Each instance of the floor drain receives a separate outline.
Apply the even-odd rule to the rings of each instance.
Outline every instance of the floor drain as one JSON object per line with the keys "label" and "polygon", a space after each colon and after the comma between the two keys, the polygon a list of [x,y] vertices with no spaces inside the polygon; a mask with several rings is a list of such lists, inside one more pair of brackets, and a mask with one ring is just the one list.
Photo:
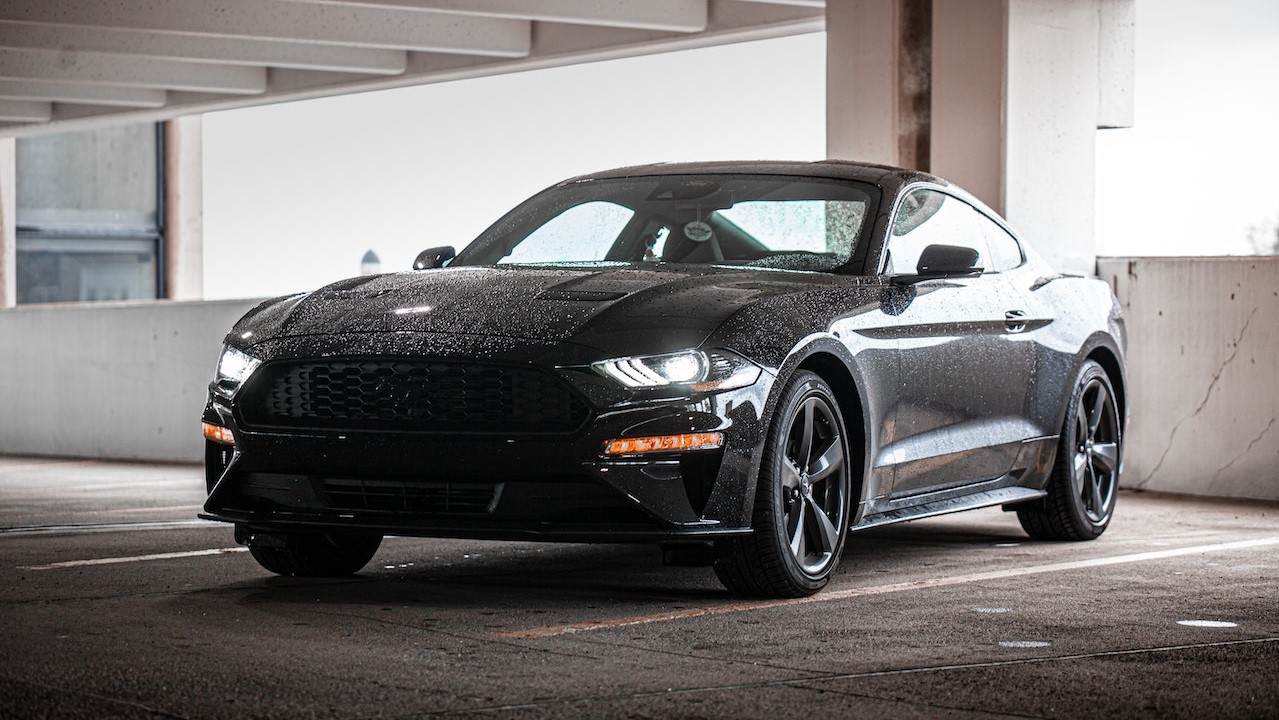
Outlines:
{"label": "floor drain", "polygon": [[973,612],[985,614],[997,614],[1008,613],[1012,611],[1012,608],[998,607],[979,607],[971,609]]}
{"label": "floor drain", "polygon": [[1237,623],[1227,621],[1205,620],[1179,620],[1176,624],[1192,627],[1219,628],[1228,628],[1237,627]]}

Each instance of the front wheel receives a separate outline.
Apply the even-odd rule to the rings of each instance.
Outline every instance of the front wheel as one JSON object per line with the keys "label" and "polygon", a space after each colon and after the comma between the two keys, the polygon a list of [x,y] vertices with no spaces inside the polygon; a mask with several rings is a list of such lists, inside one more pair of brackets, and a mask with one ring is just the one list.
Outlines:
{"label": "front wheel", "polygon": [[833,391],[819,375],[799,370],[781,393],[767,437],[756,490],[753,535],[721,544],[721,553],[715,564],[716,575],[730,591],[746,595],[773,597],[799,597],[813,594],[826,585],[844,547],[849,520],[850,496],[849,441]]}
{"label": "front wheel", "polygon": [[248,542],[250,553],[263,568],[279,575],[306,577],[338,577],[354,574],[363,568],[375,554],[383,537],[377,534],[290,533],[267,535],[249,535]]}
{"label": "front wheel", "polygon": [[1053,540],[1090,540],[1102,535],[1112,518],[1116,502],[1122,453],[1122,427],[1111,382],[1101,366],[1090,359],[1084,363],[1073,391],[1059,442],[1056,460],[1045,498],[1041,501],[1020,506],[1017,512],[1021,525],[1032,538]]}

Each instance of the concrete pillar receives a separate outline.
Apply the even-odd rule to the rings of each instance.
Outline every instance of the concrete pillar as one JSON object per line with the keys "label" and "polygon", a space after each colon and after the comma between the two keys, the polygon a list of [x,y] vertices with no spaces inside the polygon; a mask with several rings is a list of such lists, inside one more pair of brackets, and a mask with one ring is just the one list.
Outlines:
{"label": "concrete pillar", "polygon": [[12,307],[16,305],[16,177],[16,140],[12,138],[0,138],[0,308]]}
{"label": "concrete pillar", "polygon": [[1005,0],[944,0],[933,7],[931,171],[962,186],[998,212],[1004,212],[1005,86],[1008,59]]}
{"label": "concrete pillar", "polygon": [[[1099,127],[1122,127],[1131,124],[1135,0],[829,0],[827,7],[828,114],[827,141],[829,155],[928,170],[961,185],[1001,213],[1043,255],[1061,271],[1092,274],[1095,262],[1095,133]],[[926,109],[907,101],[912,88],[925,88],[914,97],[927,97]],[[930,17],[930,33],[908,30],[921,17]],[[925,143],[928,151],[910,150],[912,143]]]}
{"label": "concrete pillar", "polygon": [[172,299],[203,299],[202,178],[202,116],[187,116],[168,121],[164,125],[164,159],[165,177],[164,200],[164,249],[165,297]]}
{"label": "concrete pillar", "polygon": [[925,170],[929,167],[929,64],[932,0],[830,0],[827,4],[827,157],[895,165]]}
{"label": "concrete pillar", "polygon": [[1010,0],[1008,7],[1008,52],[1004,200],[1006,217],[1059,271],[1092,274],[1095,270],[1096,133],[1099,113],[1099,1]]}

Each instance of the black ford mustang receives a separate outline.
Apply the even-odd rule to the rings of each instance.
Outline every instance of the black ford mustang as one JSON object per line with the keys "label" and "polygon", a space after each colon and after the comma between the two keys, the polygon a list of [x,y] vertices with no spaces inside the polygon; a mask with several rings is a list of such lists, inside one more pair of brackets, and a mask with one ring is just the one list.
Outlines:
{"label": "black ford mustang", "polygon": [[992,504],[1012,509],[1033,538],[1087,540],[1102,534],[1114,514],[1124,427],[1124,330],[1117,304],[1103,281],[1057,275],[981,202],[937,177],[888,167],[832,162],[662,165],[613,170],[562,182],[513,209],[456,256],[450,247],[424,251],[411,271],[345,280],[310,293],[274,299],[249,312],[228,334],[203,417],[209,494],[204,517],[235,523],[236,537],[268,571],[298,576],[355,573],[371,559],[384,534],[461,537],[658,543],[671,563],[710,563],[727,588],[749,595],[799,596],[820,590],[836,566],[850,531]]}

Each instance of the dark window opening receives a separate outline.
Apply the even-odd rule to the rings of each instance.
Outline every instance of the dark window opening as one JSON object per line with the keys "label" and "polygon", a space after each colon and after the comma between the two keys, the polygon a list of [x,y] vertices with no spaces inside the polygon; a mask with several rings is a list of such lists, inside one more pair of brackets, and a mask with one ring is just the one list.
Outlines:
{"label": "dark window opening", "polygon": [[33,303],[154,299],[164,295],[162,252],[163,139],[161,125],[145,124],[19,139],[16,148],[17,231],[16,246],[17,303]]}

